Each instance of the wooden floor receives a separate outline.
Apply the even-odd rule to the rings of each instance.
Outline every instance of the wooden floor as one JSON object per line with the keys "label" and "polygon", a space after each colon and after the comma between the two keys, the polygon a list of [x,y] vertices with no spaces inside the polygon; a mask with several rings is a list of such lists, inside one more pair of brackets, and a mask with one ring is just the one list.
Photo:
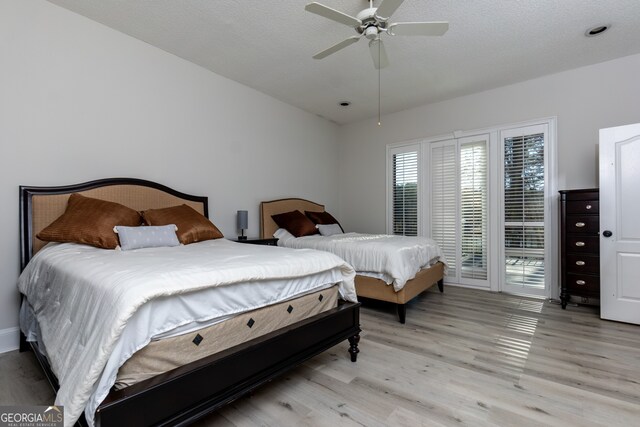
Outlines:
{"label": "wooden floor", "polygon": [[[430,290],[409,304],[405,326],[397,322],[393,305],[371,304],[363,307],[361,321],[363,331],[358,362],[350,363],[347,351],[348,344],[339,345],[200,422],[198,426],[413,426],[461,425],[480,426],[640,426],[640,327],[600,320],[597,308],[569,306],[563,311],[558,304],[539,300],[451,287],[446,287],[444,295]],[[49,404],[54,399],[31,353],[10,352],[0,356],[0,404]]]}

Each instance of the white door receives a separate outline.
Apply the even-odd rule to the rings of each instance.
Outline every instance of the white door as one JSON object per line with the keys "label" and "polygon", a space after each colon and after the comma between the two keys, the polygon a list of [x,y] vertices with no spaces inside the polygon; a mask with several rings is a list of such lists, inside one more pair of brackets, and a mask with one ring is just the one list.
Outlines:
{"label": "white door", "polygon": [[606,319],[640,324],[640,223],[638,219],[640,212],[640,124],[630,125],[600,130],[600,223],[601,279],[601,318]]}
{"label": "white door", "polygon": [[503,171],[501,198],[502,212],[500,216],[501,224],[501,261],[503,265],[501,276],[501,290],[510,293],[538,296],[549,296],[549,286],[552,269],[547,263],[552,245],[550,235],[551,230],[549,214],[550,206],[550,188],[548,184],[550,171],[548,150],[549,142],[549,124],[542,124],[502,130],[500,134]]}

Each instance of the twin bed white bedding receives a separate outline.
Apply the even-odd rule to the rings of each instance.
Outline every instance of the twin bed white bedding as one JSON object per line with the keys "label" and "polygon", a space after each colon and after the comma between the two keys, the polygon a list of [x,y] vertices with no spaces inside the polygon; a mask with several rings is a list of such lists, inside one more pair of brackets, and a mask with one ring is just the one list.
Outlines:
{"label": "twin bed white bedding", "polygon": [[278,245],[286,247],[300,249],[307,248],[330,252],[338,256],[354,267],[358,274],[382,279],[388,284],[392,284],[396,292],[401,290],[408,280],[412,280],[420,270],[441,261],[446,266],[444,255],[441,249],[433,239],[419,236],[413,237],[390,235],[353,233],[336,234],[331,236],[313,235],[296,238],[286,230],[278,229],[273,236],[278,238]]}
{"label": "twin bed white bedding", "polygon": [[95,410],[114,384],[118,368],[133,354],[152,340],[194,330],[226,319],[230,316],[310,293],[338,283],[341,297],[347,301],[357,302],[354,284],[355,270],[334,254],[311,250],[295,250],[233,243],[222,238],[178,247],[141,249],[126,252],[100,249],[71,243],[52,243],[38,252],[29,263],[20,277],[18,285],[29,307],[23,309],[34,314],[39,331],[23,312],[22,326],[24,334],[33,339],[35,334],[46,350],[50,364],[60,383],[56,404],[65,405],[65,425],[72,425],[85,409],[86,420],[92,425]]}

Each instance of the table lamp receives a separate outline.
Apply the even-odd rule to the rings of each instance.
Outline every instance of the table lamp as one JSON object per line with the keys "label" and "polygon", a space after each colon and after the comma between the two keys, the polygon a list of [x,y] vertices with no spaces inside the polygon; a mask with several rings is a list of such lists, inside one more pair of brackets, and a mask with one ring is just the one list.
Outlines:
{"label": "table lamp", "polygon": [[237,213],[237,228],[241,230],[241,234],[242,235],[238,236],[238,240],[246,240],[247,238],[244,234],[244,230],[248,228],[248,211],[244,210],[238,210]]}

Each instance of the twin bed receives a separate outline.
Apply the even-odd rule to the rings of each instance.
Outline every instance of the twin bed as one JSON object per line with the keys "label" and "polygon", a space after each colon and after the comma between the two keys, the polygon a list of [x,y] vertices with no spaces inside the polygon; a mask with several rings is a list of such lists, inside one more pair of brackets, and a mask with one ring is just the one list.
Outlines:
{"label": "twin bed", "polygon": [[340,258],[325,252],[237,244],[223,239],[208,240],[179,246],[140,249],[128,251],[107,250],[74,243],[48,243],[39,240],[36,235],[64,213],[71,193],[117,203],[138,211],[161,209],[184,204],[202,215],[208,216],[208,199],[181,193],[159,184],[143,180],[118,178],[60,187],[20,187],[21,263],[23,271],[18,286],[24,297],[21,309],[21,350],[32,348],[57,394],[56,404],[65,405],[65,424],[110,426],[123,425],[184,425],[192,422],[347,338],[352,361],[357,361],[359,334],[359,304],[355,301],[354,270]]}
{"label": "twin bed", "polygon": [[329,251],[339,256],[355,267],[358,274],[355,279],[356,289],[358,296],[397,304],[397,309],[400,322],[405,324],[406,316],[406,304],[417,295],[437,284],[441,293],[443,289],[443,279],[446,267],[442,251],[432,239],[412,237],[350,233],[340,234],[328,237],[317,235],[298,237],[283,232],[273,219],[277,215],[293,211],[306,212],[325,212],[324,205],[298,198],[288,198],[262,202],[260,206],[261,238],[279,237],[278,245],[294,248],[309,248]]}

